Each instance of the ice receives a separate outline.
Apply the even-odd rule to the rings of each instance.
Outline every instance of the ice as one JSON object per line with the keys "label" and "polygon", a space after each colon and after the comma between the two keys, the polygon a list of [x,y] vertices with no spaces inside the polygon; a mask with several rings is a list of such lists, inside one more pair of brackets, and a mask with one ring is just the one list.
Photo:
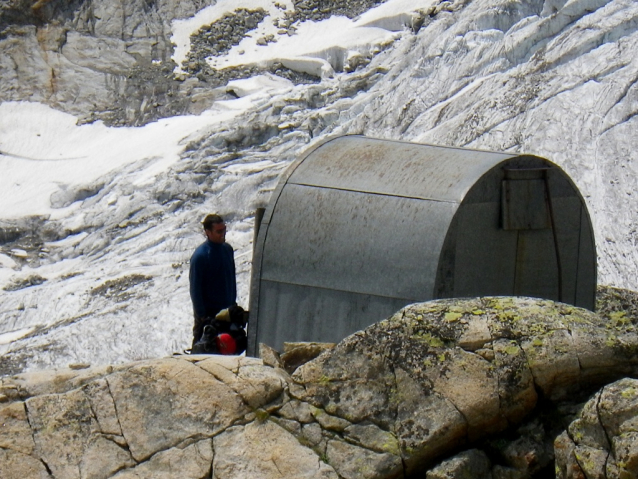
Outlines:
{"label": "ice", "polygon": [[[0,341],[3,358],[25,360],[31,370],[68,365],[71,361],[104,364],[169,355],[189,346],[192,318],[188,284],[188,258],[203,239],[199,222],[207,212],[220,212],[228,219],[228,241],[236,250],[239,304],[248,307],[255,208],[266,205],[288,165],[324,140],[336,135],[355,134],[443,145],[535,154],[548,158],[566,170],[582,192],[592,215],[597,240],[599,283],[637,289],[638,252],[635,212],[638,207],[637,98],[638,3],[630,1],[447,2],[390,0],[352,20],[342,17],[299,24],[295,36],[278,35],[272,20],[285,12],[268,0],[221,0],[189,19],[172,24],[177,65],[187,56],[190,33],[237,8],[264,8],[270,15],[239,45],[209,62],[219,66],[269,65],[278,62],[291,69],[321,77],[319,83],[296,85],[270,73],[230,82],[225,89],[239,98],[217,101],[200,115],[168,118],[140,127],[110,128],[101,123],[77,125],[77,118],[33,102],[0,103],[0,228],[16,224],[22,239],[0,243]],[[278,41],[257,46],[256,39],[270,32]]]}
{"label": "ice", "polygon": [[[62,187],[66,189],[95,183],[108,173],[120,170],[129,165],[135,165],[135,185],[142,186],[152,182],[157,174],[165,171],[178,161],[189,136],[198,130],[225,122],[238,113],[218,110],[202,116],[183,116],[160,120],[138,128],[111,128],[99,122],[77,126],[77,118],[41,104],[26,102],[5,102],[0,105],[0,159],[0,202],[4,206],[0,212],[0,218],[11,218],[54,213],[50,198]],[[238,112],[253,106],[253,100],[249,99]]]}
{"label": "ice", "polygon": [[[294,61],[303,59],[306,63],[304,71],[317,75],[330,76],[332,72],[326,70],[324,66],[326,61],[331,66],[332,70],[341,71],[348,51],[356,51],[360,53],[369,54],[374,46],[390,43],[395,37],[394,33],[381,28],[371,27],[357,27],[352,20],[345,17],[336,16],[319,22],[307,21],[303,23],[298,27],[296,36],[279,36],[276,43],[270,44],[265,46],[259,45],[251,38],[247,38],[234,48],[225,57],[214,57],[209,60],[209,64],[215,68],[224,68],[243,65],[271,64],[277,61],[294,66]],[[340,31],[338,37],[328,33],[334,31]],[[312,63],[316,64],[314,68],[308,67]]]}
{"label": "ice", "polygon": [[59,248],[63,248],[77,245],[79,243],[88,236],[88,232],[82,232],[74,235],[70,235],[63,239],[55,242],[49,242],[45,243],[45,246],[50,247]]}
{"label": "ice", "polygon": [[[335,71],[342,72],[349,58],[358,55],[368,56],[397,38],[395,33],[411,27],[417,17],[435,4],[434,0],[409,1],[405,0],[390,0],[365,13],[357,20],[336,16],[317,22],[308,20],[298,25],[296,33],[292,36],[280,34],[274,20],[284,17],[284,9],[273,7],[272,2],[256,0],[222,1],[201,11],[191,19],[174,21],[172,42],[176,45],[173,60],[178,64],[177,71],[182,71],[181,66],[190,48],[189,37],[202,26],[207,25],[221,18],[224,14],[240,8],[264,8],[269,14],[260,25],[225,55],[207,59],[211,67],[220,69],[232,67],[252,65],[268,66],[278,62],[290,69],[320,77],[331,77]],[[272,34],[277,41],[265,45],[257,44],[258,39]],[[282,2],[288,10],[292,8],[291,2]]]}
{"label": "ice", "polygon": [[7,268],[13,268],[17,266],[17,263],[9,256],[4,254],[0,254],[0,267]]}
{"label": "ice", "polygon": [[262,171],[265,169],[276,165],[277,164],[270,160],[262,160],[264,161],[246,163],[242,164],[235,164],[224,167],[223,170],[230,173],[241,174],[246,174],[252,172]]}
{"label": "ice", "polygon": [[232,92],[239,97],[243,97],[257,93],[272,93],[283,90],[287,90],[293,87],[293,83],[287,79],[272,75],[257,75],[257,76],[245,79],[229,81],[225,90]]}
{"label": "ice", "polygon": [[[178,66],[176,70],[181,71],[181,66],[187,55],[190,48],[190,36],[194,33],[201,27],[212,23],[224,16],[224,14],[229,13],[241,8],[253,10],[260,8],[266,10],[271,18],[278,18],[283,17],[285,11],[275,5],[276,2],[269,0],[220,0],[214,5],[205,8],[189,19],[174,21],[171,29],[173,34],[171,40],[175,45],[173,59]],[[292,2],[289,0],[280,0],[279,4],[285,6],[289,10],[292,6]],[[274,26],[269,29],[269,31],[274,31]],[[272,26],[272,19],[270,23]]]}
{"label": "ice", "polygon": [[22,329],[1,334],[0,335],[0,345],[8,344],[21,338],[33,332],[36,328],[24,328]]}
{"label": "ice", "polygon": [[430,11],[431,8],[439,2],[435,0],[423,0],[419,1],[409,0],[390,0],[362,14],[355,24],[357,26],[379,27],[391,31],[401,31],[407,27],[411,27],[418,16]]}

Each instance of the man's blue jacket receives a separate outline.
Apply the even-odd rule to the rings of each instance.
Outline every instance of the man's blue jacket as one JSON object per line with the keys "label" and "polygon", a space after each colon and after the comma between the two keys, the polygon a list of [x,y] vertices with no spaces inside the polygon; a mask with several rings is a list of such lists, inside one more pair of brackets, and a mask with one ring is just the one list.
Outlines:
{"label": "man's blue jacket", "polygon": [[190,292],[195,316],[199,318],[213,317],[221,310],[236,304],[236,280],[234,258],[234,251],[228,243],[215,243],[208,240],[195,250],[191,258],[189,275],[190,285]]}

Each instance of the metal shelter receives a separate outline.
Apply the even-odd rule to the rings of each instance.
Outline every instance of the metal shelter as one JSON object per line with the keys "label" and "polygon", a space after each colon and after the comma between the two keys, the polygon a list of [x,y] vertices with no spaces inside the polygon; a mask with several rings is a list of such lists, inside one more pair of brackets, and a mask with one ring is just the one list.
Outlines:
{"label": "metal shelter", "polygon": [[260,226],[255,246],[251,287],[248,354],[255,354],[261,341],[280,350],[284,341],[336,341],[390,315],[407,304],[439,298],[512,295],[546,298],[593,309],[596,284],[596,257],[593,231],[587,208],[575,185],[559,167],[541,157],[426,145],[353,136],[345,136],[325,142],[290,167],[275,190]]}

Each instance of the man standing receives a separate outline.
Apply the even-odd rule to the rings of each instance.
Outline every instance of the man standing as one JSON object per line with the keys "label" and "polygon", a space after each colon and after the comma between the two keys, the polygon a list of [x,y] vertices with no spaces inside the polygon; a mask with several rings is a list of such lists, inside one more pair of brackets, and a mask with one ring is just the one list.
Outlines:
{"label": "man standing", "polygon": [[222,217],[216,214],[208,214],[202,222],[207,240],[196,249],[191,258],[189,278],[190,282],[190,293],[194,312],[193,345],[199,340],[202,334],[206,318],[213,318],[222,310],[236,304],[236,281],[234,257],[234,252],[231,246],[225,242],[226,226]]}

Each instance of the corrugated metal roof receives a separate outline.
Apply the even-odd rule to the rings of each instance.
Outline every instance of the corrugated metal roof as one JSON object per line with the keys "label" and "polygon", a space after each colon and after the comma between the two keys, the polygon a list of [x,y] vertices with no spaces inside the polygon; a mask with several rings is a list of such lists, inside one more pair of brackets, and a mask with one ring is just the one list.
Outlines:
{"label": "corrugated metal roof", "polygon": [[516,155],[500,153],[373,139],[357,136],[346,136],[329,141],[313,152],[293,172],[287,183],[292,183],[370,193],[442,201],[460,202],[475,182],[492,167]]}

